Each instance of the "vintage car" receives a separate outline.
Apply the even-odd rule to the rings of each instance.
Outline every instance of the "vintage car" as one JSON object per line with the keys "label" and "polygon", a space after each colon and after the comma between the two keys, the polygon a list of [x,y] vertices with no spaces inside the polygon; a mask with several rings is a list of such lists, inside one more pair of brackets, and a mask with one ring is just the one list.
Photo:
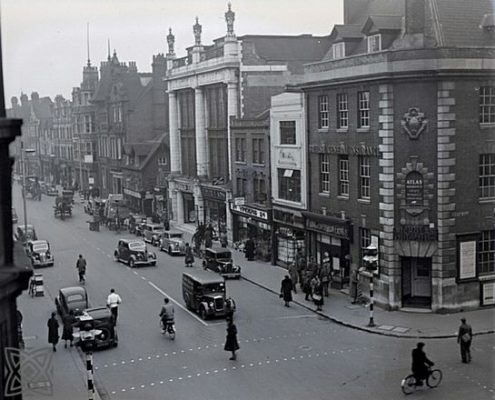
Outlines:
{"label": "vintage car", "polygon": [[46,188],[46,195],[51,196],[58,196],[59,193],[57,188],[53,185],[47,185]]}
{"label": "vintage car", "polygon": [[160,242],[160,239],[164,230],[164,228],[162,224],[150,223],[146,223],[144,226],[144,231],[143,229],[144,235],[144,241],[149,243],[153,245],[154,246],[158,246]]}
{"label": "vintage car", "polygon": [[15,208],[12,208],[12,223],[15,224],[18,222],[18,216],[16,212]]}
{"label": "vintage car", "polygon": [[21,224],[23,225],[18,225],[17,230],[15,236],[16,240],[17,240],[25,244],[30,240],[37,240],[37,236],[33,225],[27,225]]}
{"label": "vintage car", "polygon": [[118,243],[117,247],[114,253],[114,260],[118,262],[123,262],[128,264],[132,268],[139,265],[146,265],[146,264],[154,266],[156,265],[157,257],[154,252],[148,252],[146,244],[144,241],[135,239],[120,239]]}
{"label": "vintage car", "polygon": [[206,319],[210,317],[220,317],[232,315],[236,310],[235,302],[230,298],[226,298],[226,290],[225,279],[221,276],[207,271],[197,270],[183,273],[182,282],[182,291],[185,304],[188,309],[198,312],[202,319]]}
{"label": "vintage car", "polygon": [[84,287],[77,286],[72,287],[68,287],[60,289],[58,296],[55,300],[55,303],[57,311],[63,320],[72,311],[74,316],[81,315],[85,309],[89,308],[89,302],[87,293]]}
{"label": "vintage car", "polygon": [[96,348],[111,347],[117,347],[118,343],[118,336],[113,323],[113,317],[111,312],[108,307],[97,307],[85,309],[82,315],[86,315],[93,318],[93,328],[102,332],[95,336],[95,340],[96,338],[95,345]]}
{"label": "vintage car", "polygon": [[160,241],[160,250],[166,251],[169,255],[185,255],[185,241],[183,238],[183,233],[175,231],[163,231]]}
{"label": "vintage car", "polygon": [[26,253],[31,262],[33,268],[37,267],[50,266],[54,266],[54,257],[51,252],[49,242],[45,240],[29,240],[26,245]]}
{"label": "vintage car", "polygon": [[203,265],[204,269],[209,269],[220,274],[226,278],[232,278],[239,279],[241,275],[241,267],[233,263],[231,252],[228,249],[217,247],[205,249],[204,256]]}

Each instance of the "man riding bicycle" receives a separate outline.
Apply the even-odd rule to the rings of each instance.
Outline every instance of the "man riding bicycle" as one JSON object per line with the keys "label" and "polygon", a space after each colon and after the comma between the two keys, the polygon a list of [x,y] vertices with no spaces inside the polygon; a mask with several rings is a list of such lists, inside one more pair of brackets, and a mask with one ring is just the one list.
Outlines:
{"label": "man riding bicycle", "polygon": [[164,298],[164,304],[159,315],[161,319],[162,325],[162,333],[165,333],[167,328],[169,324],[173,324],[174,322],[174,306],[170,302],[168,298]]}
{"label": "man riding bicycle", "polygon": [[429,368],[435,364],[428,359],[423,349],[426,343],[418,342],[416,348],[412,352],[412,371],[416,380],[416,386],[423,386],[423,380],[427,378],[429,373]]}

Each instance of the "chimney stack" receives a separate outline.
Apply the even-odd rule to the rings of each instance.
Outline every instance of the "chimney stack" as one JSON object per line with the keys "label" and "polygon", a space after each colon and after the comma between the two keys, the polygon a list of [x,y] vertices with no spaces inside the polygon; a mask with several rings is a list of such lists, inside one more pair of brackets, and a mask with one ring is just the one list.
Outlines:
{"label": "chimney stack", "polygon": [[405,15],[405,34],[424,34],[425,30],[425,4],[424,0],[406,0]]}

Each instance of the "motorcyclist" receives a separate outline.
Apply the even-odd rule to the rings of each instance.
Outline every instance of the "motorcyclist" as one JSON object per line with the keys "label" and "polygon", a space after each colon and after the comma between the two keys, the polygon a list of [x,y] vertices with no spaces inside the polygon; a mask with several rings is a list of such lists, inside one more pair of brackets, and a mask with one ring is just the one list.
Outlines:
{"label": "motorcyclist", "polygon": [[172,303],[171,304],[168,298],[164,298],[164,305],[163,305],[159,315],[161,319],[162,325],[162,334],[166,333],[167,328],[169,325],[174,323],[174,307]]}

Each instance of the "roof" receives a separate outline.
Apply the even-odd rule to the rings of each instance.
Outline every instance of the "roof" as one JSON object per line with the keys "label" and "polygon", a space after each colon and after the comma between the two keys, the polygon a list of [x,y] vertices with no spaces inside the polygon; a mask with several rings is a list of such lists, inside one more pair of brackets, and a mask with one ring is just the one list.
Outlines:
{"label": "roof", "polygon": [[75,287],[71,287],[61,288],[60,291],[62,293],[65,295],[72,294],[78,294],[78,293],[86,295],[86,291],[85,288],[78,286],[73,286]]}
{"label": "roof", "polygon": [[203,270],[198,270],[194,271],[191,271],[183,272],[183,276],[188,276],[202,284],[209,283],[217,283],[221,282],[225,283],[225,278],[218,274],[217,273]]}
{"label": "roof", "polygon": [[330,37],[333,42],[343,41],[350,40],[361,40],[363,37],[362,29],[362,25],[335,25],[331,33]]}
{"label": "roof", "polygon": [[29,242],[34,246],[37,245],[44,244],[48,245],[49,244],[47,240],[34,240]]}
{"label": "roof", "polygon": [[362,28],[362,32],[366,34],[375,33],[386,30],[401,30],[403,23],[403,15],[370,15]]}
{"label": "roof", "polygon": [[331,44],[328,36],[318,36],[306,35],[292,36],[246,35],[239,38],[245,41],[253,42],[257,56],[267,61],[305,61],[320,60],[327,51]]}
{"label": "roof", "polygon": [[139,239],[132,239],[126,238],[122,238],[118,241],[121,241],[127,243],[142,243],[140,244],[145,245],[145,242],[143,240]]}
{"label": "roof", "polygon": [[93,308],[85,309],[84,312],[85,313],[89,315],[94,319],[106,319],[111,317],[112,315],[111,311],[106,307],[97,307]]}

